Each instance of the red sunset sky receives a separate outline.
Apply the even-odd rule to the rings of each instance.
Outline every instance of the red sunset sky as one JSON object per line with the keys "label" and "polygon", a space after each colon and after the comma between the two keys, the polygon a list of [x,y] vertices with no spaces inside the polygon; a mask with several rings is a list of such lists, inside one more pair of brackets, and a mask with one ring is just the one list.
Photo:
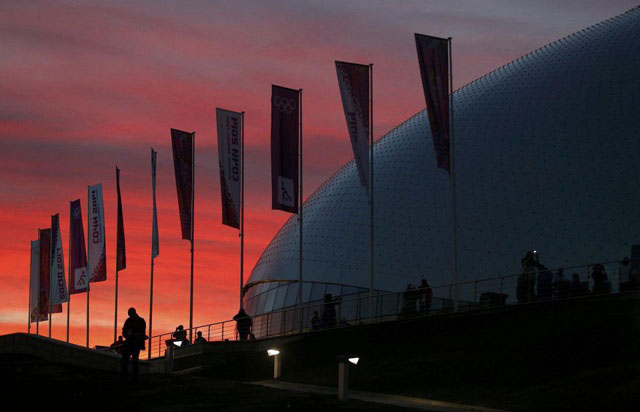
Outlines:
{"label": "red sunset sky", "polygon": [[[120,166],[126,236],[128,267],[120,276],[119,321],[124,321],[129,306],[135,306],[143,317],[148,318],[151,222],[150,146],[158,151],[158,192],[160,255],[155,262],[154,333],[169,332],[178,324],[189,325],[189,243],[181,239],[169,131],[171,127],[196,132],[196,227],[194,325],[229,319],[237,312],[239,287],[239,242],[237,230],[221,225],[220,199],[215,130],[215,107],[246,112],[246,280],[260,254],[289,214],[270,210],[269,107],[271,84],[304,89],[304,193],[308,195],[352,157],[337,85],[334,60],[374,63],[374,131],[376,139],[424,107],[413,32],[453,38],[454,84],[456,88],[542,45],[634,7],[635,0],[583,0],[349,1],[26,1],[14,0],[0,3],[0,280],[0,334],[27,330],[29,241],[37,238],[37,229],[50,226],[50,215],[60,212],[65,261],[68,245],[69,201],[80,197],[86,220],[87,185],[103,183],[107,232],[107,264],[109,280],[91,287],[91,345],[110,343],[113,332],[116,203],[115,166]],[[71,342],[85,343],[85,295],[73,295]],[[66,312],[54,316],[52,337],[65,339]]]}

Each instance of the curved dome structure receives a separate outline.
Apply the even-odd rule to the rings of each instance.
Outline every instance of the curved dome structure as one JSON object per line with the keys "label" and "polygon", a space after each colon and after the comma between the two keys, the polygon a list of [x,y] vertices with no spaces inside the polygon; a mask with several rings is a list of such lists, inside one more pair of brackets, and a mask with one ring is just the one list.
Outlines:
{"label": "curved dome structure", "polygon": [[[629,254],[630,245],[640,242],[640,40],[640,7],[554,42],[520,58],[468,84],[454,93],[455,138],[458,232],[458,281],[516,273],[520,270],[520,260],[527,250],[538,249],[543,263],[552,268],[620,258]],[[375,143],[375,289],[397,292],[425,276],[432,285],[451,284],[451,199],[448,173],[437,168],[427,113],[423,110],[394,129]],[[354,160],[345,165],[304,203],[304,280],[318,282],[326,292],[369,287],[369,212],[366,193],[359,181]],[[298,217],[292,216],[278,232],[255,265],[249,281],[298,279]],[[274,310],[295,302],[297,283],[252,286],[246,295],[248,310],[254,314]],[[323,292],[304,290],[304,300],[320,298]],[[266,298],[254,299],[269,288],[274,288]]]}

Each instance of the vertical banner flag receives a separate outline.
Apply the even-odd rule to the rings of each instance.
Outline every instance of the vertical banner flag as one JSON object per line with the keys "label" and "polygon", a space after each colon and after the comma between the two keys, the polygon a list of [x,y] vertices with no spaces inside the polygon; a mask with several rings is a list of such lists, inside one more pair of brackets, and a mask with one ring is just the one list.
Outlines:
{"label": "vertical banner flag", "polygon": [[153,205],[152,239],[152,258],[158,257],[159,253],[159,241],[158,222],[157,217],[156,194],[156,157],[157,153],[151,148],[152,183]]}
{"label": "vertical banner flag", "polygon": [[70,256],[69,269],[71,281],[69,286],[70,294],[74,294],[86,292],[88,284],[87,271],[87,260],[80,199],[70,202],[70,229],[69,233],[70,241],[70,249],[69,254]]}
{"label": "vertical banner flag", "polygon": [[274,85],[272,85],[271,126],[271,163],[272,185],[272,209],[278,209],[293,213],[298,213],[298,187],[299,175],[298,166],[299,128],[299,91]]}
{"label": "vertical banner flag", "polygon": [[[30,322],[34,322],[47,320],[46,309],[43,314],[39,309],[40,269],[40,240],[31,241],[30,278]],[[38,316],[39,312],[41,316]]]}
{"label": "vertical banner flag", "polygon": [[51,216],[51,259],[50,282],[50,297],[52,305],[57,305],[68,301],[68,294],[66,284],[64,262],[64,255],[62,247],[61,232],[59,222],[59,214]]}
{"label": "vertical banner flag", "polygon": [[438,167],[450,172],[450,141],[449,108],[449,41],[446,39],[423,35],[415,33],[415,38],[422,81],[431,130],[436,154]]}
{"label": "vertical banner flag", "polygon": [[219,166],[221,187],[223,224],[240,229],[240,211],[242,167],[240,133],[241,113],[216,108],[216,115],[218,142]]}
{"label": "vertical banner flag", "polygon": [[348,130],[361,183],[369,191],[369,136],[370,124],[369,101],[370,97],[369,92],[370,85],[369,81],[369,66],[365,65],[335,61],[336,67],[338,82]]}
{"label": "vertical banner flag", "polygon": [[39,304],[38,304],[40,316],[40,320],[47,320],[49,308],[50,269],[50,259],[51,237],[51,229],[43,229],[39,231],[39,249],[40,253],[39,258],[39,266],[40,270],[39,277]]}
{"label": "vertical banner flag", "polygon": [[94,186],[90,186],[88,190],[88,199],[89,203],[88,218],[88,258],[87,271],[89,275],[89,282],[95,282],[106,281],[107,277],[106,264],[106,244],[105,233],[104,210],[102,190],[102,185],[99,184]]}
{"label": "vertical banner flag", "polygon": [[120,184],[120,169],[116,168],[117,194],[117,204],[118,202],[117,211],[117,246],[116,267],[117,272],[126,268],[126,261],[125,238],[123,218],[123,214],[121,197]]}
{"label": "vertical banner flag", "polygon": [[193,216],[191,216],[192,210],[193,172],[193,134],[175,129],[171,129],[172,144],[175,176],[181,223],[182,239],[188,240],[192,240],[192,228]]}

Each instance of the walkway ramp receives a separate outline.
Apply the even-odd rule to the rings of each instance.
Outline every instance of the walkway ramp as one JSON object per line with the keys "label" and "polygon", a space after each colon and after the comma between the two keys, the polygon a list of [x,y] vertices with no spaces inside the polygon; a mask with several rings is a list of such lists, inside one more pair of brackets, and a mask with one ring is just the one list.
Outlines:
{"label": "walkway ramp", "polygon": [[[48,362],[75,366],[90,369],[116,372],[120,372],[120,356],[112,352],[93,349],[37,335],[21,333],[15,333],[0,336],[0,355],[6,355],[27,356],[44,360]],[[140,360],[140,374],[150,374],[150,362]]]}

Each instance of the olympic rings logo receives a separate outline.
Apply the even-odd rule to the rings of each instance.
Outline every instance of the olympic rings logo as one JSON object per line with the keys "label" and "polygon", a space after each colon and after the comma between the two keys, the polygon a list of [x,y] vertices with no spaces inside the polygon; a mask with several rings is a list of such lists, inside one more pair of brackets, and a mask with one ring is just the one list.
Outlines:
{"label": "olympic rings logo", "polygon": [[282,96],[275,96],[273,99],[273,103],[277,109],[281,112],[286,112],[284,113],[290,114],[295,111],[297,107],[297,103],[294,99],[281,97]]}

